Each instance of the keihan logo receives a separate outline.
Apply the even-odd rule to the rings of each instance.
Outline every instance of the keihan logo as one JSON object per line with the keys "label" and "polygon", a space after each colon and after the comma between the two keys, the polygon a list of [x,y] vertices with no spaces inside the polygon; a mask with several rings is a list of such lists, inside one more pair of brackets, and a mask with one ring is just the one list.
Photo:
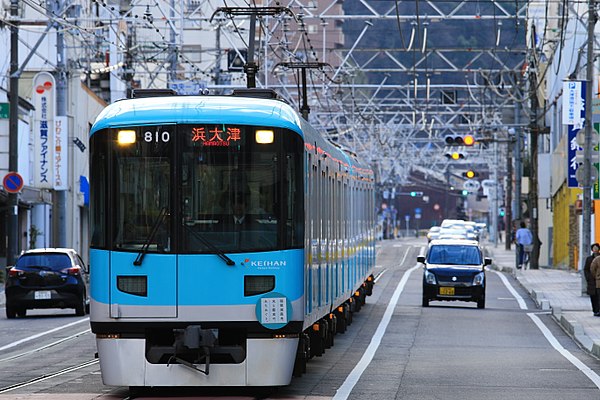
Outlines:
{"label": "keihan logo", "polygon": [[248,266],[255,267],[282,267],[287,265],[286,261],[276,260],[271,261],[269,260],[262,260],[254,261],[249,259],[245,259],[243,264]]}
{"label": "keihan logo", "polygon": [[36,91],[38,94],[42,94],[47,90],[51,90],[53,85],[52,84],[50,81],[46,81],[43,85],[39,85],[36,87]]}

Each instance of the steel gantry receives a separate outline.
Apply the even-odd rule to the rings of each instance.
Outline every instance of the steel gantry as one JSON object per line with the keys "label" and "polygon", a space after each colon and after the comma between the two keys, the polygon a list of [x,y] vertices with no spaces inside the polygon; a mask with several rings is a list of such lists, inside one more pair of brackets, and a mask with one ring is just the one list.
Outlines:
{"label": "steel gantry", "polygon": [[[247,85],[243,65],[256,62],[255,86],[274,88],[300,111],[305,97],[310,122],[340,145],[366,157],[376,170],[378,182],[411,183],[414,170],[431,171],[432,176],[447,169],[450,162],[490,165],[491,156],[486,146],[478,145],[468,149],[469,160],[449,161],[444,155],[444,137],[449,134],[471,133],[480,138],[506,137],[509,128],[523,129],[515,118],[515,107],[527,114],[529,96],[524,89],[527,82],[528,50],[526,43],[528,2],[523,1],[325,0],[222,0],[73,0],[62,14],[55,14],[34,0],[21,0],[22,6],[51,17],[52,23],[65,28],[70,74],[78,73],[89,82],[103,77],[123,82],[115,87],[123,91],[137,87],[166,87],[171,85],[206,89],[216,93]],[[320,68],[301,70],[288,67],[296,63],[316,63]],[[41,25],[41,20],[28,22],[25,17],[20,22],[21,27]],[[249,44],[254,43],[252,60],[248,59]],[[115,100],[114,92],[106,100]],[[529,121],[526,114],[519,121]]]}

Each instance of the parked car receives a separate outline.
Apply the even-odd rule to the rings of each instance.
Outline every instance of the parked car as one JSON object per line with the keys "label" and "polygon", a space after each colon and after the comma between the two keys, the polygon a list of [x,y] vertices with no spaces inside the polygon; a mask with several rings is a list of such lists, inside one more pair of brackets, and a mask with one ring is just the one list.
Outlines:
{"label": "parked car", "polygon": [[486,285],[485,266],[492,264],[491,258],[484,258],[480,247],[477,241],[463,240],[448,240],[440,239],[431,241],[428,247],[426,255],[419,255],[416,260],[423,265],[423,282],[422,303],[423,307],[428,307],[431,300],[476,302],[478,308],[485,308],[485,289]]}
{"label": "parked car", "polygon": [[27,309],[50,308],[75,308],[75,315],[82,316],[89,312],[88,281],[88,269],[79,254],[74,249],[60,248],[45,248],[26,251],[19,256],[14,266],[8,269],[5,286],[6,304],[6,318],[25,317]]}

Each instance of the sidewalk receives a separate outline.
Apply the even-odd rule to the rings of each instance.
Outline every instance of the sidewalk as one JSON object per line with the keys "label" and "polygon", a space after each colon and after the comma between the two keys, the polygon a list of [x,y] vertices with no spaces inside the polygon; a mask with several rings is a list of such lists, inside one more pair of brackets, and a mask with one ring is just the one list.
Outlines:
{"label": "sidewalk", "polygon": [[515,255],[514,244],[511,250],[505,250],[504,243],[499,243],[496,248],[491,244],[485,244],[486,251],[493,261],[492,268],[500,271],[507,272],[513,275],[527,291],[537,305],[538,309],[550,311],[553,316],[582,346],[595,355],[600,357],[600,317],[593,317],[590,300],[587,294],[582,294],[582,276],[577,272],[557,269],[517,270],[515,266]]}

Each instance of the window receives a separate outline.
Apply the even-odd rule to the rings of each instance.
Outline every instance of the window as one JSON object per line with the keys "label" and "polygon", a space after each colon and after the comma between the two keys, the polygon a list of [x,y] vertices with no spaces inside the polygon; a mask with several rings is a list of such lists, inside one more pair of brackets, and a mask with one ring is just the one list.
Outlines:
{"label": "window", "polygon": [[481,258],[481,254],[478,248],[475,246],[445,245],[437,245],[431,247],[426,261],[430,264],[463,265],[479,265],[482,263]]}
{"label": "window", "polygon": [[149,241],[149,252],[170,252],[170,235],[169,216],[171,212],[170,202],[171,184],[171,140],[174,136],[173,127],[161,126],[136,128],[136,142],[125,145],[115,145],[112,180],[114,208],[112,214],[114,223],[113,236],[113,244],[116,249],[139,250]]}

